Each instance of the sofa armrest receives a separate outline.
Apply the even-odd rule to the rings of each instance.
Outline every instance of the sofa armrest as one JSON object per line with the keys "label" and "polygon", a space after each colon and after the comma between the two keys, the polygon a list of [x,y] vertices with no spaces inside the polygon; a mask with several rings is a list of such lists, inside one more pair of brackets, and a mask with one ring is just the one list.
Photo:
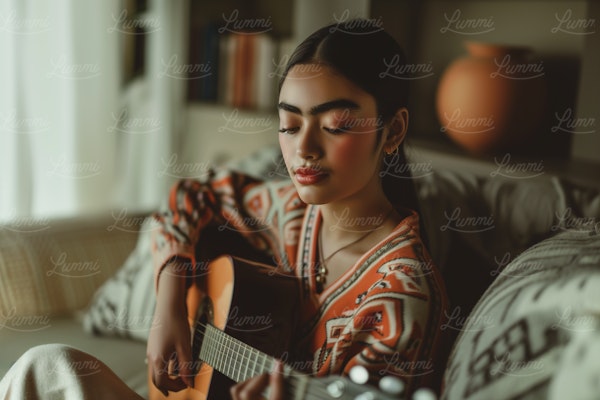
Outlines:
{"label": "sofa armrest", "polygon": [[135,245],[140,227],[145,218],[144,214],[126,217],[122,215],[108,215],[103,217],[26,221],[21,221],[0,225],[0,317],[5,325],[25,316],[36,317],[65,314],[82,309],[87,305],[97,288],[119,268]]}

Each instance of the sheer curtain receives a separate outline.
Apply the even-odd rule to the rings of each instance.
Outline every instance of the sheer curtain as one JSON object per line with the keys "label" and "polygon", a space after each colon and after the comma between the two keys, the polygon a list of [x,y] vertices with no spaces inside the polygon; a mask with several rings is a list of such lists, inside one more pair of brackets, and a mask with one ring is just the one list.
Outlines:
{"label": "sheer curtain", "polygon": [[[45,218],[106,212],[118,208],[132,210],[153,208],[164,198],[170,182],[160,176],[161,159],[167,159],[172,152],[175,135],[172,108],[182,96],[176,89],[181,83],[158,79],[152,67],[147,68],[147,79],[127,95],[121,79],[121,46],[124,33],[117,27],[123,11],[122,0],[0,0],[0,221],[24,218]],[[149,60],[163,57],[173,35],[169,28],[173,21],[160,19],[174,12],[164,0],[155,0],[151,3],[156,11],[156,30],[148,35]],[[157,121],[152,129],[145,132],[136,131],[131,120],[140,121],[144,119]],[[165,103],[172,107],[165,111]]]}

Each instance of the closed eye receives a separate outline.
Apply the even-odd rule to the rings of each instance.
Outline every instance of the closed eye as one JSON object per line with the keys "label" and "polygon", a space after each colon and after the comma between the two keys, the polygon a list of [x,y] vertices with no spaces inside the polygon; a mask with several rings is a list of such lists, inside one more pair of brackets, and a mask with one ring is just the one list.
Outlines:
{"label": "closed eye", "polygon": [[323,129],[329,133],[334,134],[339,134],[347,132],[350,130],[350,127],[331,128],[324,127]]}
{"label": "closed eye", "polygon": [[298,131],[299,129],[298,127],[294,127],[288,128],[283,127],[278,130],[279,133],[292,134]]}

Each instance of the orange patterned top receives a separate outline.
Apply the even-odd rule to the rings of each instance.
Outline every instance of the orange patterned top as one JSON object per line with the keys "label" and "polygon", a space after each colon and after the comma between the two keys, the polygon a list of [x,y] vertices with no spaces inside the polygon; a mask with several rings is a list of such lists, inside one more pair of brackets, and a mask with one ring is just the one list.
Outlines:
{"label": "orange patterned top", "polygon": [[214,171],[204,180],[182,180],[175,185],[170,193],[168,210],[154,215],[160,229],[154,230],[153,247],[156,276],[173,256],[189,260],[195,265],[195,250],[203,229],[209,226],[217,227],[218,231],[232,230],[241,234],[253,247],[271,256],[281,272],[298,276],[301,280],[304,294],[298,345],[307,356],[306,370],[316,375],[345,374],[355,365],[363,365],[369,370],[372,382],[389,373],[401,377],[411,386],[430,384],[443,368],[437,360],[447,302],[441,277],[420,239],[418,215],[413,212],[406,218],[383,240],[360,258],[346,273],[323,292],[319,292],[315,277],[317,262],[317,237],[321,221],[319,207],[302,203],[290,180],[262,182],[233,171]]}

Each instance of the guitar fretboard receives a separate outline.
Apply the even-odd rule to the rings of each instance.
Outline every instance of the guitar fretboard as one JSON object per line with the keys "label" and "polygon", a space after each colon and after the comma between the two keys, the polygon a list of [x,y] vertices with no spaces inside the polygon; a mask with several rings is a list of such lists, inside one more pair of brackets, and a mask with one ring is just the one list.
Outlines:
{"label": "guitar fretboard", "polygon": [[268,373],[273,367],[274,359],[267,355],[226,334],[226,333],[209,324],[205,327],[205,333],[200,351],[199,358],[210,365],[216,370],[222,373],[236,382],[240,382],[263,373]]}

